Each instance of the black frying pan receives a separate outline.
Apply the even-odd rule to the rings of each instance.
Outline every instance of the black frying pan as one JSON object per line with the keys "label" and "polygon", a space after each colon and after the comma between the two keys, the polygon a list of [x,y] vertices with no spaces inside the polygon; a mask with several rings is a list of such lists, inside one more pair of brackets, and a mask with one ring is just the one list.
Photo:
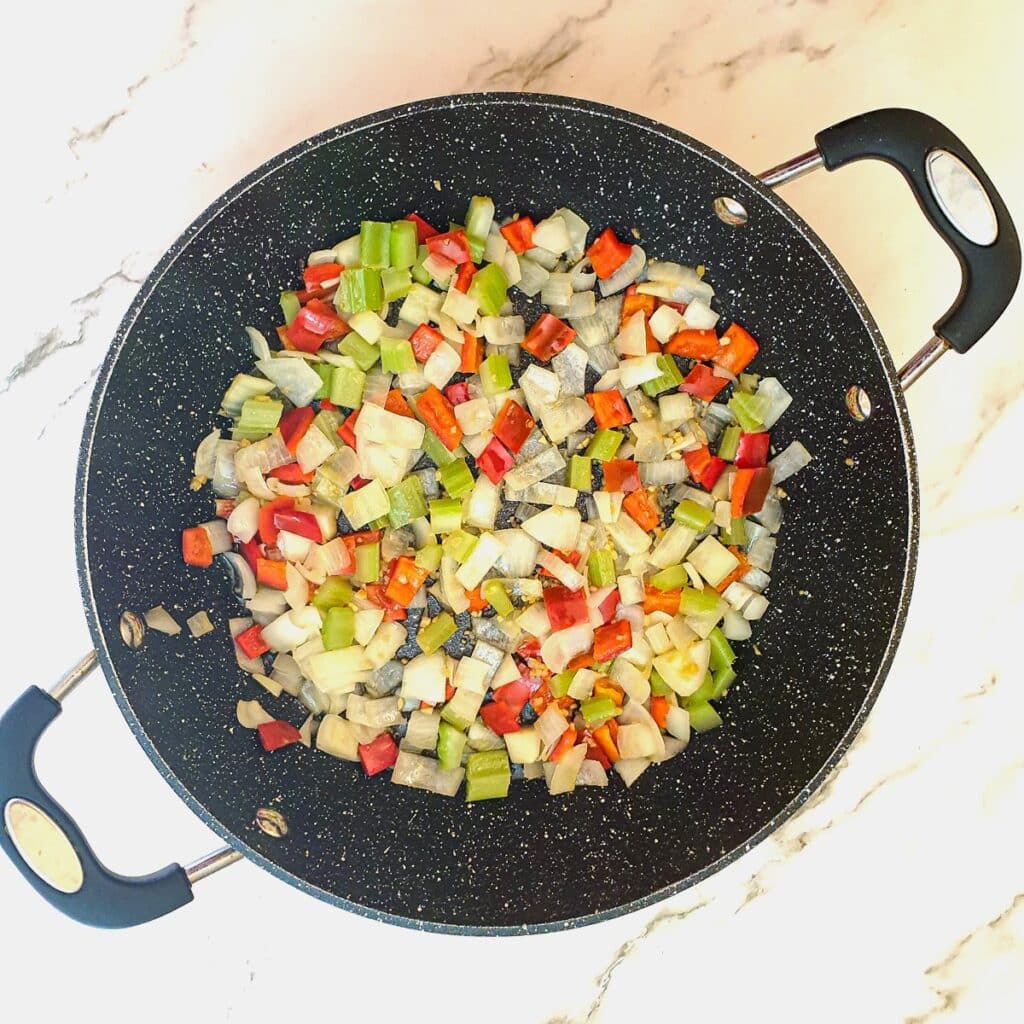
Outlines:
{"label": "black frying pan", "polygon": [[[81,448],[76,513],[80,582],[97,653],[117,703],[149,756],[179,794],[232,848],[308,893],[399,925],[500,935],[587,923],[645,906],[705,877],[771,833],[818,787],[856,734],[880,689],[903,626],[916,559],[918,499],[913,447],[900,381],[871,315],[834,257],[799,217],[762,182],[717,153],[674,130],[613,108],[549,96],[482,94],[410,104],[352,122],[296,146],[248,176],[203,214],[161,260],[136,297],[112,345],[93,395]],[[623,238],[636,228],[648,253],[707,265],[724,319],[738,318],[763,343],[760,364],[784,381],[795,403],[772,436],[781,446],[799,437],[817,458],[787,486],[793,495],[771,585],[772,608],[755,632],[759,657],[742,644],[741,682],[721,705],[726,727],[697,739],[683,755],[646,773],[629,792],[617,783],[552,799],[541,786],[515,785],[508,800],[469,805],[369,779],[353,766],[300,748],[269,758],[233,720],[235,700],[253,693],[235,663],[223,624],[237,608],[227,579],[181,565],[179,529],[210,517],[209,495],[189,492],[192,450],[208,428],[228,377],[251,361],[242,323],[273,325],[281,282],[292,281],[308,251],[351,233],[359,218],[392,219],[415,209],[436,223],[459,217],[471,193],[492,194],[500,214],[570,206],[596,228],[610,223]],[[932,340],[903,375],[903,386],[949,346],[964,353],[993,323],[1014,293],[1021,261],[1017,237],[1002,200],[970,153],[952,133],[921,113],[888,109],[856,118],[819,133],[816,152],[766,178],[772,184],[823,163],[828,170],[867,156],[887,160],[901,169],[926,215],[962,261],[965,285]],[[191,882],[232,858],[229,852],[186,870],[175,864],[142,880],[113,876],[98,863],[75,824],[34,779],[32,749],[70,689],[94,662],[91,656],[49,695],[33,687],[0,719],[0,797],[5,807],[4,848],[28,880],[56,907],[86,923],[119,927],[154,918],[191,900]],[[118,626],[123,611],[160,603],[182,616],[207,608],[221,631],[200,641],[150,633],[138,651],[125,645]],[[963,199],[973,184],[996,235],[964,220]],[[852,385],[870,396],[871,416],[855,420],[844,401]],[[714,199],[742,204],[748,223],[737,227],[716,215]],[[289,829],[281,838],[259,808],[279,810]]]}

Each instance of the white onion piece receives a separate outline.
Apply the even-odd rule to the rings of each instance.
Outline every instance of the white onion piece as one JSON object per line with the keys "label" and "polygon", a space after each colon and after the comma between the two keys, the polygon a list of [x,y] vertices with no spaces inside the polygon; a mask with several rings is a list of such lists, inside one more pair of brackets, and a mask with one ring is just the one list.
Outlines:
{"label": "white onion piece", "polygon": [[207,534],[214,555],[218,555],[231,550],[233,542],[225,521],[218,518],[199,525]]}
{"label": "white onion piece", "polygon": [[653,353],[636,358],[625,358],[620,363],[622,388],[632,389],[661,375],[661,369],[657,362],[657,354]]}
{"label": "white onion piece", "polygon": [[301,407],[308,406],[322,386],[322,379],[304,359],[290,358],[278,359],[266,358],[256,362],[257,369],[276,385],[279,390],[296,406]]}
{"label": "white onion piece", "polygon": [[689,302],[683,315],[687,327],[697,330],[709,330],[715,327],[719,319],[719,314],[713,311],[706,300],[698,297]]}
{"label": "white onion piece", "polygon": [[330,438],[314,424],[307,429],[298,444],[295,452],[297,461],[302,472],[307,473],[318,468],[332,456],[338,450],[334,439]]}
{"label": "white onion piece", "polygon": [[730,607],[725,613],[722,625],[722,633],[731,641],[744,641],[750,639],[752,632],[750,624],[742,615]]}
{"label": "white onion piece", "polygon": [[589,224],[571,210],[567,208],[559,208],[553,212],[552,217],[559,217],[563,222],[567,230],[569,238],[569,244],[565,250],[565,258],[571,261],[579,260],[585,252],[587,235],[589,231]]}
{"label": "white onion piece", "polygon": [[481,319],[481,327],[485,338],[488,343],[500,346],[519,345],[525,337],[525,324],[523,316],[486,316]]}
{"label": "white onion piece", "polygon": [[567,272],[573,287],[573,291],[582,293],[592,291],[596,286],[597,278],[589,258],[583,258],[569,268]]}
{"label": "white onion piece", "polygon": [[599,286],[603,296],[609,296],[621,291],[629,285],[635,282],[644,268],[646,261],[646,255],[643,249],[637,245],[633,245],[630,256],[614,273],[610,278],[600,281]]}
{"label": "white onion piece", "polygon": [[435,793],[443,796],[454,797],[462,784],[465,774],[465,769],[461,767],[447,770],[441,768],[437,760],[404,750],[399,753],[391,774],[392,783]]}
{"label": "white onion piece", "polygon": [[641,483],[646,486],[666,486],[682,482],[688,478],[689,472],[683,460],[669,460],[658,463],[640,463],[639,472]]}
{"label": "white onion piece", "polygon": [[567,730],[568,724],[565,719],[554,706],[550,705],[539,717],[534,726],[540,738],[542,747],[542,756],[546,757],[548,752]]}
{"label": "white onion piece", "polygon": [[575,789],[580,769],[586,756],[587,744],[581,743],[574,746],[556,763],[547,762],[544,766],[549,795],[558,795],[570,793]]}
{"label": "white onion piece", "polygon": [[582,623],[554,633],[544,641],[540,650],[542,661],[554,672],[562,672],[574,657],[587,651],[593,644],[594,629],[587,623]]}
{"label": "white onion piece", "polygon": [[541,291],[549,276],[549,271],[524,254],[518,257],[518,264],[520,275],[520,279],[517,286],[523,293],[529,296],[535,296]]}
{"label": "white onion piece", "polygon": [[465,507],[465,523],[483,530],[492,530],[501,504],[500,485],[493,484],[485,474],[480,473]]}
{"label": "white onion piece", "polygon": [[545,305],[551,307],[559,307],[568,306],[573,297],[573,291],[571,281],[568,274],[562,273],[550,273],[541,290],[541,302]]}
{"label": "white onion piece", "polygon": [[613,341],[613,345],[618,355],[622,357],[641,357],[647,354],[645,318],[643,311],[639,310],[632,314],[620,330]]}
{"label": "white onion piece", "polygon": [[803,468],[810,464],[812,457],[803,444],[799,441],[794,441],[768,463],[773,472],[773,483],[779,483],[787,479]]}
{"label": "white onion piece", "polygon": [[173,636],[181,633],[181,627],[161,604],[144,613],[145,622],[148,627],[158,632]]}
{"label": "white onion piece", "polygon": [[411,660],[406,666],[403,675],[400,693],[403,698],[425,701],[432,704],[444,703],[446,676],[446,656],[442,650],[429,654],[421,654]]}
{"label": "white onion piece", "polygon": [[220,430],[215,428],[201,441],[196,450],[194,459],[193,474],[201,483],[214,477],[217,464],[217,450],[220,439]]}
{"label": "white onion piece", "polygon": [[767,404],[763,419],[764,428],[771,428],[788,408],[792,401],[792,397],[775,377],[769,377],[761,379],[756,393],[758,397],[766,400]]}
{"label": "white onion piece", "polygon": [[550,548],[569,551],[575,548],[580,529],[581,519],[579,512],[575,508],[571,509],[553,506],[527,519],[522,525],[522,529],[536,540]]}
{"label": "white onion piece", "polygon": [[231,568],[233,574],[235,593],[243,600],[251,600],[257,595],[257,582],[254,574],[249,564],[243,556],[235,552],[224,552],[220,556]]}
{"label": "white onion piece", "polygon": [[199,638],[213,631],[214,627],[206,610],[201,610],[190,617],[185,621],[191,633],[194,638]]}
{"label": "white onion piece", "polygon": [[226,525],[229,533],[243,543],[248,543],[257,534],[260,503],[256,498],[250,497],[237,504],[228,518]]}
{"label": "white onion piece", "polygon": [[262,360],[269,360],[273,357],[266,338],[262,332],[255,328],[250,326],[244,328],[249,339],[252,351],[257,363]]}
{"label": "white onion piece", "polygon": [[532,233],[532,239],[535,247],[543,248],[556,255],[561,255],[570,247],[571,241],[569,231],[566,223],[562,216],[556,214],[537,222]]}
{"label": "white onion piece", "polygon": [[276,719],[264,710],[259,701],[254,699],[249,701],[239,700],[236,704],[236,721],[244,728],[252,730],[263,724],[271,723]]}

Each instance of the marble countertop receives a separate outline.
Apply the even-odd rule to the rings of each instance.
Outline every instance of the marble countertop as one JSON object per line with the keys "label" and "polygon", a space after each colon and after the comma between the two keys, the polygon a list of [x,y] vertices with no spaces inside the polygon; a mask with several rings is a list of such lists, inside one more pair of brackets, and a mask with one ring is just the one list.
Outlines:
{"label": "marble countertop", "polygon": [[[310,1010],[359,1020],[382,1005],[421,1021],[632,1022],[644,1015],[840,1022],[1009,1021],[1024,1018],[1024,846],[1019,825],[1024,807],[1023,695],[1010,638],[1024,611],[1024,556],[1017,541],[1024,491],[1016,453],[1024,428],[1024,301],[1020,297],[971,357],[946,356],[908,396],[921,466],[922,532],[917,584],[903,641],[876,709],[837,772],[799,814],[770,839],[705,883],[648,910],[575,932],[502,941],[430,936],[380,925],[317,903],[244,862],[201,886],[190,909],[133,933],[94,933],[59,918],[6,865],[0,868],[7,937],[1,975],[32,996],[36,1019],[57,1020],[94,1005],[110,1020],[264,1021]],[[32,274],[13,302],[0,363],[0,435],[6,438],[7,499],[0,514],[9,579],[2,623],[10,646],[0,706],[33,681],[48,683],[90,646],[73,566],[72,503],[78,441],[95,374],[120,318],[148,270],[193,217],[243,174],[286,147],[337,122],[415,98],[476,89],[551,91],[610,103],[661,119],[756,171],[810,148],[816,130],[861,110],[898,104],[930,111],[966,139],[1024,223],[1024,187],[1015,95],[1024,90],[1021,61],[992,58],[1024,30],[1021,6],[1006,0],[976,6],[968,20],[954,0],[818,2],[559,0],[490,6],[468,34],[450,32],[459,10],[398,0],[280,5],[267,0],[161,0],[147,5],[104,2],[65,8],[45,24],[47,67],[40,72],[26,46],[5,61],[9,96],[32,95],[8,110],[18,160],[6,160],[7,281]],[[899,364],[921,345],[958,288],[958,270],[891,168],[861,165],[787,185],[785,196],[834,250],[866,297]],[[155,773],[98,678],[79,691],[39,751],[39,775],[83,821],[100,857],[127,874],[195,856],[218,844]],[[45,500],[26,518],[10,497],[27,484]],[[8,38],[38,38],[39,26],[25,21]]]}

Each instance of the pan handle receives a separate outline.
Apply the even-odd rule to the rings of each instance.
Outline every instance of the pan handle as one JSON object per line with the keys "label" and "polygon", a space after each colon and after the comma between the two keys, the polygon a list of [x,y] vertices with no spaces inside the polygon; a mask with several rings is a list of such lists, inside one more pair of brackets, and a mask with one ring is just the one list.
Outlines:
{"label": "pan handle", "polygon": [[73,819],[39,782],[34,769],[35,748],[43,733],[62,711],[61,701],[96,665],[96,652],[91,652],[48,693],[34,686],[26,690],[0,718],[0,806],[3,816],[0,846],[40,895],[55,908],[78,922],[98,927],[123,928],[153,920],[192,901],[192,883],[241,857],[235,850],[220,851],[185,868],[175,863],[144,877],[126,877],[110,871],[98,859]]}
{"label": "pan handle", "polygon": [[815,136],[816,150],[759,176],[773,187],[821,165],[831,171],[854,161],[868,158],[882,160],[896,167],[908,183],[927,219],[955,253],[962,270],[962,286],[953,304],[934,325],[934,338],[901,370],[901,380],[907,387],[949,347],[964,354],[988,331],[1010,303],[1021,273],[1021,251],[1017,233],[1004,201],[976,158],[957,136],[935,119],[915,110],[891,108],[866,112],[825,129]]}

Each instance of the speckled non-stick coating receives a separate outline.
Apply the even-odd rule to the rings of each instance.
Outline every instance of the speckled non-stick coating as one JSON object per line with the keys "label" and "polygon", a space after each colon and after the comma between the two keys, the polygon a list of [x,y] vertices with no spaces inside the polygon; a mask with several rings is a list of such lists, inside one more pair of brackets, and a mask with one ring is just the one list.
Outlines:
{"label": "speckled non-stick coating", "polygon": [[[148,279],[121,326],[96,387],[82,446],[78,494],[79,566],[87,612],[112,691],[143,746],[174,788],[231,844],[287,881],[344,907],[414,927],[493,933],[546,929],[591,921],[649,903],[705,876],[768,834],[814,790],[851,740],[881,685],[902,626],[916,552],[916,482],[907,417],[890,358],[862,301],[825,247],[784,203],[719,154],[673,130],[612,108],[546,96],[489,94],[429,101],[387,111],[326,132],[276,158],[232,189],[192,225]],[[725,322],[736,317],[762,342],[756,370],[778,375],[795,399],[773,436],[779,447],[799,437],[816,456],[813,465],[784,486],[792,494],[769,593],[772,607],[739,657],[740,682],[720,705],[725,724],[666,765],[652,767],[629,792],[614,775],[610,786],[551,799],[539,783],[514,785],[509,800],[468,805],[366,778],[358,767],[297,747],[267,757],[233,718],[237,699],[266,696],[235,667],[224,621],[238,610],[222,572],[186,568],[180,561],[180,529],[211,517],[211,496],[189,491],[192,451],[210,425],[228,377],[252,362],[242,324],[271,328],[279,320],[278,291],[293,284],[308,251],[352,234],[361,218],[392,219],[414,208],[436,224],[459,218],[473,193],[493,195],[500,215],[570,206],[596,228],[610,223],[623,238],[636,228],[649,254],[707,266]],[[142,651],[125,649],[116,626],[123,608],[144,610],[161,602],[181,619],[205,607],[219,629],[201,640],[150,634]],[[751,214],[747,227],[728,227],[712,213],[712,198],[725,193],[740,198]],[[283,811],[291,833],[277,841],[254,827],[254,811],[264,805]],[[867,388],[875,414],[860,424],[847,414],[843,396],[851,383]]]}

